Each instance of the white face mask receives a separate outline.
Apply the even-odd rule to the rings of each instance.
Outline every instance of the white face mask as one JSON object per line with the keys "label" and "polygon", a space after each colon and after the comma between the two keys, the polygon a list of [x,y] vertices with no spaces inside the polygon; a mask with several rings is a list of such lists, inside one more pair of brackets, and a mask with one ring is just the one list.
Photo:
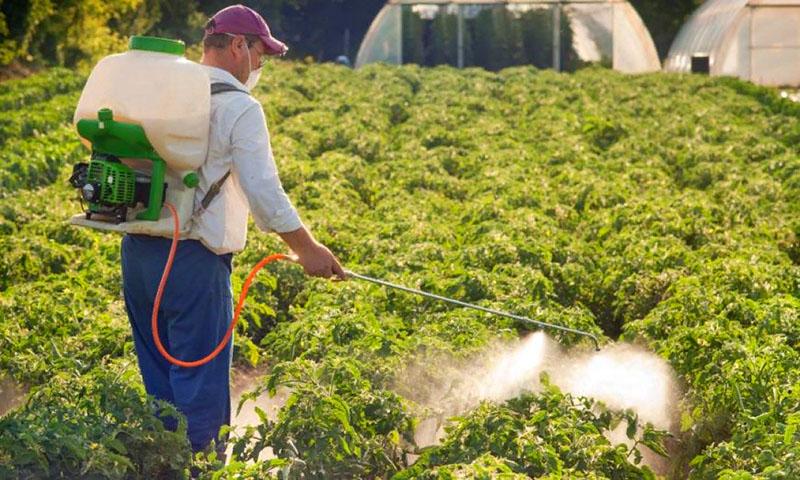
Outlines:
{"label": "white face mask", "polygon": [[[247,89],[251,90],[255,87],[259,80],[261,75],[262,67],[253,70],[249,69],[252,64],[252,59],[250,54],[250,50],[247,46],[247,42],[245,39],[245,44],[248,58],[247,63],[249,72],[248,77],[244,84]],[[234,38],[237,36],[229,33],[225,34]]]}
{"label": "white face mask", "polygon": [[245,85],[248,90],[252,90],[256,85],[259,81],[262,69],[260,68],[251,71],[245,84]]}
{"label": "white face mask", "polygon": [[[250,70],[248,77],[245,83],[245,85],[248,90],[252,90],[256,85],[259,81],[262,69],[261,67],[254,70]],[[251,49],[247,48],[248,58],[248,69],[252,65],[251,61],[250,50]]]}

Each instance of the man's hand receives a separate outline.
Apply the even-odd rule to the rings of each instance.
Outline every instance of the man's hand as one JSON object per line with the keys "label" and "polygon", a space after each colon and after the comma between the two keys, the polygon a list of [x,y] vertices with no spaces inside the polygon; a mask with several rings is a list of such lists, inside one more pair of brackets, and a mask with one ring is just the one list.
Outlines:
{"label": "man's hand", "polygon": [[340,280],[346,280],[347,276],[338,260],[328,248],[316,241],[314,247],[303,253],[296,252],[297,258],[297,262],[302,265],[306,274],[317,277],[328,278],[335,276]]}
{"label": "man's hand", "polygon": [[329,249],[320,243],[313,239],[309,231],[304,227],[292,232],[283,233],[279,233],[280,236],[296,255],[296,262],[303,266],[305,273],[312,276],[327,278],[335,277],[340,280],[347,280],[347,275],[337,259]]}

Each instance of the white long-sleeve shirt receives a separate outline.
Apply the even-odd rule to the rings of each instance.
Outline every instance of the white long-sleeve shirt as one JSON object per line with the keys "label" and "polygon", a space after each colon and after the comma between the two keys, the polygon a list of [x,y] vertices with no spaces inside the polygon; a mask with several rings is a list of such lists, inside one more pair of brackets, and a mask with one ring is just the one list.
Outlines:
{"label": "white long-sleeve shirt", "polygon": [[[302,225],[298,214],[282,187],[273,155],[264,112],[259,102],[249,95],[239,92],[226,92],[211,96],[209,147],[206,163],[198,170],[199,184],[195,194],[195,211],[201,210],[200,204],[210,187],[230,170],[231,174],[205,211],[200,211],[195,215],[188,237],[199,240],[214,253],[221,254],[242,251],[246,242],[248,213],[252,212],[256,226],[264,231],[287,232],[299,229]],[[246,87],[227,71],[213,67],[205,67],[208,71],[211,82],[224,82],[246,91]]]}

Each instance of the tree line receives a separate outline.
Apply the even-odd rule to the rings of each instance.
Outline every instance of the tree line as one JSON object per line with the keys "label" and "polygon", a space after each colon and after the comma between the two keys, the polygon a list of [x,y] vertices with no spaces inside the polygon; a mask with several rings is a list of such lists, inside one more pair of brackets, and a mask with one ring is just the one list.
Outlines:
{"label": "tree line", "polygon": [[[203,25],[213,13],[234,2],[219,0],[0,0],[0,66],[15,62],[38,66],[61,66],[79,68],[90,65],[100,57],[111,52],[123,50],[129,35],[153,35],[181,39],[191,46],[201,41]],[[240,2],[260,12],[267,20],[275,35],[291,46],[290,56],[294,58],[311,57],[318,61],[329,61],[343,54],[353,58],[363,37],[385,0],[247,0]],[[649,28],[661,56],[665,56],[674,37],[681,25],[703,0],[631,0]]]}

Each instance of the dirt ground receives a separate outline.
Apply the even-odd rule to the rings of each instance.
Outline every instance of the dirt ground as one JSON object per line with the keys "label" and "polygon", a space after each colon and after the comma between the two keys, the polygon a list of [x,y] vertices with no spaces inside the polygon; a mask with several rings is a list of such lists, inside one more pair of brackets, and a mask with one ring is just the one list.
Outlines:
{"label": "dirt ground", "polygon": [[13,380],[7,377],[0,377],[0,416],[4,415],[9,411],[21,405],[24,400],[28,390],[25,386],[19,384]]}

